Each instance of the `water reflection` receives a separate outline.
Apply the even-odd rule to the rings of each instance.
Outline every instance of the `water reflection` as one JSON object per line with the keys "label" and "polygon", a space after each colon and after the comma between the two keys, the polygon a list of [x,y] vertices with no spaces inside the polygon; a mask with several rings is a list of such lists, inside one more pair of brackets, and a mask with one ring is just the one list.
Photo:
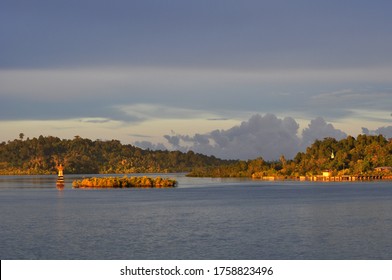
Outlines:
{"label": "water reflection", "polygon": [[56,184],[56,188],[59,190],[63,190],[65,185],[63,177],[62,179],[57,179]]}
{"label": "water reflection", "polygon": [[5,175],[7,176],[0,176],[0,189],[10,188],[15,189],[35,188],[42,189],[51,188],[53,189],[56,182],[57,176],[51,175],[27,175],[11,176]]}

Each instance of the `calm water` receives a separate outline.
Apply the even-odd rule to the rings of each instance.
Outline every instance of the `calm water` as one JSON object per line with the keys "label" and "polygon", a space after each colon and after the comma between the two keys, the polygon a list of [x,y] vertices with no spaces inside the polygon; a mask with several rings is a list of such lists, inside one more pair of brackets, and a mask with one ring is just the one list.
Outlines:
{"label": "calm water", "polygon": [[74,177],[67,176],[65,189],[60,191],[55,188],[56,176],[0,176],[0,259],[7,259],[392,259],[392,182],[341,183],[265,182],[246,180],[194,179],[177,175],[180,185],[177,189],[75,190],[70,187]]}

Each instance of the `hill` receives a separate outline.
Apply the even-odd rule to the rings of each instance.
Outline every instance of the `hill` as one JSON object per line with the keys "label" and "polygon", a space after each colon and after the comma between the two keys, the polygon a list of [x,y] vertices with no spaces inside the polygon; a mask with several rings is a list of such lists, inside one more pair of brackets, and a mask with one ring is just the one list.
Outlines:
{"label": "hill", "polygon": [[146,150],[130,145],[123,145],[117,140],[104,141],[98,140],[94,141],[76,136],[73,140],[49,136],[23,140],[22,138],[0,143],[0,174],[55,174],[57,165],[61,164],[65,166],[65,173],[72,174],[104,174],[151,173],[190,172],[188,176],[217,177],[258,177],[269,176],[289,178],[317,175],[328,169],[333,176],[351,175],[390,174],[390,170],[381,167],[392,167],[392,140],[387,140],[382,135],[376,136],[360,135],[356,138],[350,136],[339,141],[333,138],[326,138],[322,140],[317,140],[303,152],[298,153],[294,159],[286,159],[282,155],[278,161],[267,162],[261,157],[249,161],[235,160],[222,160],[215,157],[195,153],[191,151],[184,153],[177,151],[156,151]]}
{"label": "hill", "polygon": [[254,177],[258,178],[266,176],[270,176],[286,178],[296,178],[300,176],[308,176],[319,175],[326,170],[330,171],[332,176],[355,175],[376,175],[391,174],[392,160],[392,140],[387,140],[382,135],[376,136],[360,135],[356,138],[350,136],[339,141],[333,138],[326,138],[322,140],[317,140],[303,152],[298,153],[293,160],[288,160],[281,156],[279,161],[267,162],[261,158],[245,161],[238,161],[224,166],[195,168],[188,176],[234,177]]}
{"label": "hill", "polygon": [[193,168],[198,167],[226,165],[235,161],[222,160],[218,159],[213,156],[207,156],[190,151],[186,153],[175,151],[154,151],[141,149],[132,145],[122,145],[119,140],[104,141],[98,140],[94,141],[76,136],[74,139],[70,140],[51,136],[34,138],[23,140],[23,133],[19,139],[0,143],[0,174],[56,174],[56,166],[60,163],[65,166],[65,173],[70,174],[94,174],[99,173],[106,174],[115,173],[124,174],[129,173],[166,172],[189,172]]}

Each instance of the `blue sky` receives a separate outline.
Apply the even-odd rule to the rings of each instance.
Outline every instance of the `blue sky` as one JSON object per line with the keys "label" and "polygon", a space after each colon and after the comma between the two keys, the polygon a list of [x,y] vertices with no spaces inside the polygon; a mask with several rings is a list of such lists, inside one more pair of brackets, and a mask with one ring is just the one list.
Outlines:
{"label": "blue sky", "polygon": [[[248,158],[268,154],[262,144],[277,141],[273,138],[263,139],[270,121],[275,122],[274,115],[290,141],[301,142],[303,129],[315,138],[342,132],[356,136],[365,127],[370,131],[391,131],[392,111],[392,35],[391,1],[303,1],[246,1],[185,1],[139,1],[101,0],[33,1],[3,0],[0,4],[0,117],[1,141],[17,138],[21,131],[29,138],[47,134],[71,139],[76,135],[93,139],[118,139],[125,143],[132,143],[152,147],[163,144],[170,148],[190,149],[226,157]],[[231,144],[222,148],[215,132],[219,131],[219,137],[225,136]],[[256,143],[254,149],[242,152],[244,143]],[[277,150],[269,159],[280,153],[293,154]],[[240,128],[251,127],[256,133]],[[254,127],[255,122],[262,127]],[[238,153],[228,152],[237,149]]]}

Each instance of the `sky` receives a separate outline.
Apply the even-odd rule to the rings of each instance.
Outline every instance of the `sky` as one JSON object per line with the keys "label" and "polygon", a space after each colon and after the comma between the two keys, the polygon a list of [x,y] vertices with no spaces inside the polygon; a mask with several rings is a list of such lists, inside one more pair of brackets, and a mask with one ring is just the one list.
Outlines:
{"label": "sky", "polygon": [[282,154],[290,158],[315,140],[327,137],[343,138],[349,135],[381,133],[392,138],[392,28],[392,1],[336,0],[325,1],[317,0],[207,0],[134,0],[1,0],[0,6],[0,141],[14,140],[21,133],[30,138],[49,135],[70,139],[77,135],[85,138],[107,140],[115,139],[145,148],[189,150],[225,158],[248,159],[261,156],[267,159],[276,159]]}

